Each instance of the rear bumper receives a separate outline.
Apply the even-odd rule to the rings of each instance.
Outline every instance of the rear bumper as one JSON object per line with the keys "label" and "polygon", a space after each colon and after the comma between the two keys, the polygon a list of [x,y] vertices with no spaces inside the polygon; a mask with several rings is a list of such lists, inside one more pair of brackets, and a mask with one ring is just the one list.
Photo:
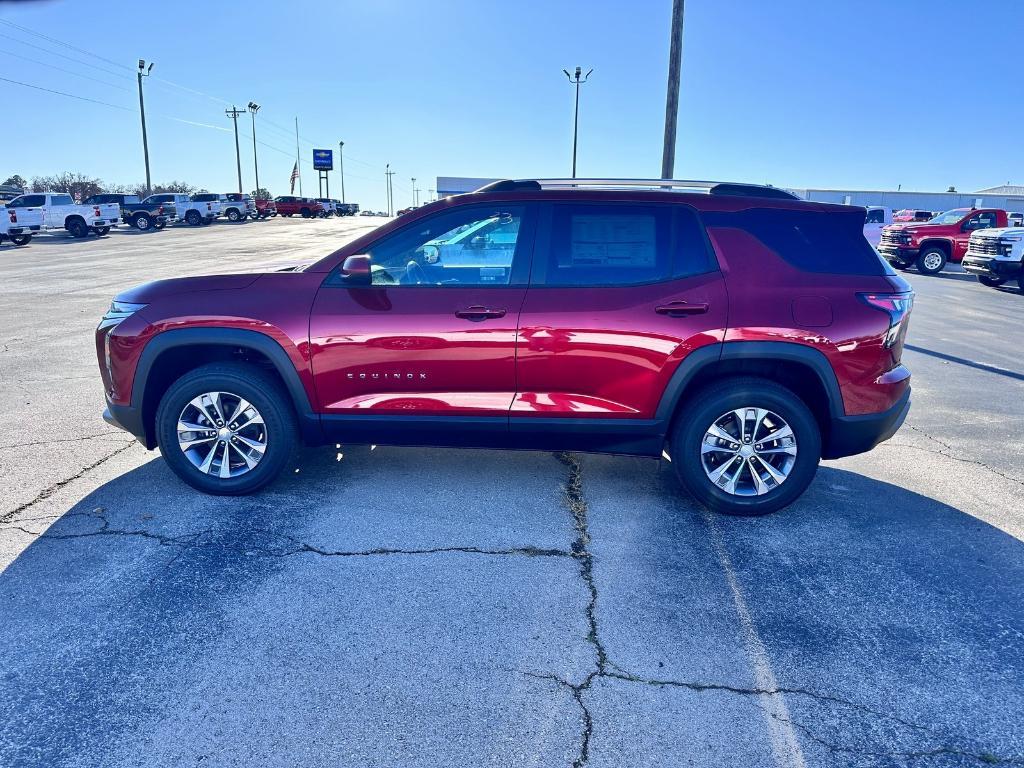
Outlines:
{"label": "rear bumper", "polygon": [[968,255],[961,261],[964,270],[973,274],[1002,278],[1017,276],[1022,273],[1022,262],[1016,261],[1001,260],[993,258]]}
{"label": "rear bumper", "polygon": [[831,421],[828,438],[822,450],[822,459],[834,459],[866,452],[893,436],[903,423],[910,409],[910,390],[908,386],[900,398],[890,409],[878,413],[853,416],[834,417]]}

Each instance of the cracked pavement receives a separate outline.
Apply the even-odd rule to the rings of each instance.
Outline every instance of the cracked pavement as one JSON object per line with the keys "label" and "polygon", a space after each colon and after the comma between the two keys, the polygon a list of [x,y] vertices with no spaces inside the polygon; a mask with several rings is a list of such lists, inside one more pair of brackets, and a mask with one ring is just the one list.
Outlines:
{"label": "cracked pavement", "polygon": [[[969,766],[1024,763],[1024,457],[1020,352],[999,329],[1021,324],[1024,296],[982,288],[962,276],[910,277],[918,292],[906,360],[915,374],[914,408],[906,429],[871,454],[824,464],[809,492],[794,507],[764,519],[730,519],[707,514],[677,489],[668,462],[620,457],[350,446],[305,452],[293,473],[259,496],[237,499],[202,496],[178,483],[159,459],[102,424],[90,329],[118,285],[243,262],[246,250],[217,227],[208,230],[117,236],[70,245],[46,240],[3,256],[0,274],[13,300],[2,312],[0,410],[10,427],[0,449],[0,766],[437,766]],[[315,254],[355,220],[245,224],[236,235],[269,261],[281,246]],[[56,292],[66,310],[40,323],[28,310]],[[184,266],[176,246],[186,238],[198,247]]]}

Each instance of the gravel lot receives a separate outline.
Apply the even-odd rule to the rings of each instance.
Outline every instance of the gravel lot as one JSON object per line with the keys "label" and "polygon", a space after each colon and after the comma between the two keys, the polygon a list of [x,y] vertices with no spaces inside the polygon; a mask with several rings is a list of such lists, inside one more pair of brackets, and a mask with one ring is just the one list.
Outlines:
{"label": "gravel lot", "polygon": [[905,428],[869,455],[825,463],[801,502],[767,519],[711,517],[677,490],[666,462],[612,457],[350,446],[306,452],[298,471],[255,498],[202,497],[176,480],[160,459],[105,425],[91,332],[115,292],[138,282],[177,275],[240,270],[324,254],[381,219],[318,220],[282,220],[148,233],[117,231],[102,240],[43,236],[26,249],[0,248],[0,587],[0,765],[7,766],[822,766],[967,766],[1024,761],[1024,422],[1023,295],[984,288],[962,273],[910,278],[918,292],[905,360],[914,373],[914,406]]}

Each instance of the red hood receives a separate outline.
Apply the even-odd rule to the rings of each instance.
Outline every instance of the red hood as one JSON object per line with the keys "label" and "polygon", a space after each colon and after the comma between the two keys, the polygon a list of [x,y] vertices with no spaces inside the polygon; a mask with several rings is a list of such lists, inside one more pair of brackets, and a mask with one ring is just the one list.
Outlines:
{"label": "red hood", "polygon": [[260,277],[262,273],[218,275],[178,278],[154,281],[131,288],[118,294],[115,300],[132,303],[147,304],[172,295],[191,292],[239,289],[249,286]]}

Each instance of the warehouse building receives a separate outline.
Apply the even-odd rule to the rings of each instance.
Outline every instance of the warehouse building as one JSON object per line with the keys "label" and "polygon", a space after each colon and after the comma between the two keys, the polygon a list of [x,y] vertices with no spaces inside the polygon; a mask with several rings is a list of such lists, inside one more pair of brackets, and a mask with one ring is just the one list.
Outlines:
{"label": "warehouse building", "polygon": [[[1024,211],[1024,186],[1004,185],[972,192],[928,192],[802,188],[792,188],[787,190],[806,200],[861,206],[882,205],[896,210],[905,209],[917,209],[933,211],[943,211],[955,208],[986,207],[1000,208],[1010,211]],[[439,198],[473,191],[496,180],[492,178],[460,177],[437,177],[436,191]]]}

